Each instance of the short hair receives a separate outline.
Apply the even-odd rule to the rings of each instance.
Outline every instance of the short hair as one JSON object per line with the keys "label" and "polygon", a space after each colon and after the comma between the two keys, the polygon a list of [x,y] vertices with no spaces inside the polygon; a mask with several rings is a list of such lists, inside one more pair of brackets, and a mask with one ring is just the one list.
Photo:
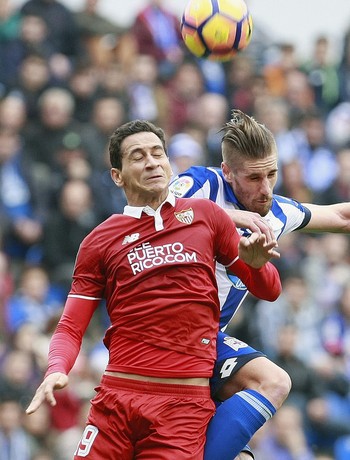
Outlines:
{"label": "short hair", "polygon": [[272,133],[265,125],[259,123],[252,117],[237,109],[232,110],[232,119],[228,121],[220,131],[224,133],[221,141],[223,161],[232,164],[233,160],[244,158],[253,160],[265,158],[273,152],[277,152],[276,142]]}
{"label": "short hair", "polygon": [[121,150],[121,145],[124,139],[131,135],[143,132],[150,132],[155,134],[161,141],[163,145],[165,151],[167,154],[165,138],[165,134],[163,130],[152,123],[148,121],[144,120],[135,120],[126,123],[117,128],[114,132],[110,138],[109,147],[110,162],[112,167],[121,170],[122,168],[122,159],[123,153]]}

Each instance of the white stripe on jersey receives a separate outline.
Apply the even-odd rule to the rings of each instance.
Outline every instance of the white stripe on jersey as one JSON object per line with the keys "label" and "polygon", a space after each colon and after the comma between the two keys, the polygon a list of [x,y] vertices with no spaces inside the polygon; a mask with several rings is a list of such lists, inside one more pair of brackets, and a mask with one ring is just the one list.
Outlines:
{"label": "white stripe on jersey", "polygon": [[[198,166],[194,166],[187,171],[175,177],[170,186],[170,190],[176,190],[176,196],[189,197],[198,197],[210,199],[218,204],[220,207],[228,209],[244,209],[237,200],[230,185],[224,180],[221,169]],[[309,211],[298,202],[288,198],[277,195],[273,195],[273,201],[271,209],[264,218],[272,228],[277,239],[282,235],[293,231],[304,226],[305,219]],[[219,296],[221,312],[220,326],[223,331],[240,306],[247,294],[247,290],[241,281],[237,277],[233,277],[227,274],[225,267],[217,264],[216,274],[219,291]],[[246,234],[251,233],[246,229],[238,229],[241,234]]]}

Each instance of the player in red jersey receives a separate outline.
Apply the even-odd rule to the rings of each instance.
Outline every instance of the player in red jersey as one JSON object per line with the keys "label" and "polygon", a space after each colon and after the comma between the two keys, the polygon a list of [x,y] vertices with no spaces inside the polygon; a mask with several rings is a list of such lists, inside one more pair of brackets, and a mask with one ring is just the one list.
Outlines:
{"label": "player in red jersey", "polygon": [[27,410],[28,414],[33,413],[45,400],[55,406],[54,391],[68,385],[68,375],[77,358],[85,331],[101,299],[105,298],[111,326],[106,332],[104,342],[109,351],[109,361],[91,406],[85,431],[75,453],[75,459],[112,460],[150,459],[155,460],[199,460],[203,458],[206,427],[215,410],[209,391],[209,381],[216,356],[216,338],[220,311],[214,266],[217,260],[240,278],[255,296],[272,301],[281,293],[281,285],[277,269],[268,261],[273,257],[279,257],[275,241],[267,243],[266,237],[253,233],[250,238],[240,237],[227,213],[210,200],[176,198],[167,190],[172,173],[167,155],[163,131],[149,122],[137,120],[121,126],[112,135],[109,146],[112,178],[118,187],[123,187],[128,203],[122,215],[114,215],[94,229],[82,242],[78,252],[71,289],[62,315],[50,344],[48,370]]}

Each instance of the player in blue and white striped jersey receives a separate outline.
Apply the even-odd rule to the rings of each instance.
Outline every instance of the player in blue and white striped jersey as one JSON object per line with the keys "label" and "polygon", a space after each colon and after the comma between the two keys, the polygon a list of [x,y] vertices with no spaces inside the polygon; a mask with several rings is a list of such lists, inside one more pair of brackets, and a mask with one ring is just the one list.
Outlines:
{"label": "player in blue and white striped jersey", "polygon": [[[171,184],[171,189],[174,194],[179,197],[193,197],[208,198],[227,210],[246,210],[243,205],[239,202],[231,186],[225,179],[223,171],[218,168],[195,166],[178,176]],[[273,194],[271,202],[269,199],[269,209],[267,213],[264,217],[264,221],[269,225],[273,232],[273,237],[270,233],[269,237],[278,239],[281,235],[304,227],[309,223],[311,214],[309,209],[298,202],[294,200]],[[229,322],[238,309],[247,293],[245,286],[236,278],[227,274],[223,266],[217,263],[217,278],[219,282],[219,293],[221,308],[220,329],[224,331]],[[246,228],[240,228],[239,231],[246,236],[252,231]]]}
{"label": "player in blue and white striped jersey", "polygon": [[[214,201],[227,211],[243,234],[259,231],[267,236],[267,241],[279,238],[283,235],[296,230],[342,232],[350,232],[350,204],[346,203],[324,206],[305,204],[274,194],[273,190],[277,180],[278,162],[276,143],[271,132],[252,118],[238,110],[234,110],[232,120],[223,127],[222,152],[223,160],[221,169],[206,167],[193,167],[177,176],[171,184],[171,190],[176,196],[187,197],[203,197]],[[217,265],[217,277],[221,307],[221,331],[218,336],[217,349],[217,363],[212,380],[212,393],[215,400],[224,402],[220,404],[208,430],[205,460],[217,458],[231,460],[235,457],[250,438],[275,412],[280,407],[290,391],[290,380],[288,375],[265,356],[243,342],[228,336],[223,332],[247,294],[245,286],[236,278],[228,276],[223,266]]]}

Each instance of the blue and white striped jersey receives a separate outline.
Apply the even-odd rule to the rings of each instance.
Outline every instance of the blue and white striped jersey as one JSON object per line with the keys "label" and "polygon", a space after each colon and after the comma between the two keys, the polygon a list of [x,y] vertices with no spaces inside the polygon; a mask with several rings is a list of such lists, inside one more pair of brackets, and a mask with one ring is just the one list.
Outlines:
{"label": "blue and white striped jersey", "polygon": [[[245,209],[238,201],[230,185],[224,179],[221,169],[208,167],[195,166],[175,177],[169,188],[176,197],[197,197],[209,199],[217,203],[220,207],[230,209]],[[310,210],[295,200],[274,194],[273,199],[272,206],[268,214],[264,218],[270,225],[273,229],[277,239],[282,235],[304,227],[308,224],[311,216]],[[216,272],[219,294],[221,312],[220,325],[221,330],[225,330],[228,324],[242,303],[248,292],[244,284],[236,277],[228,274],[222,265],[217,264]],[[246,235],[251,232],[246,229],[237,229],[241,234]]]}

